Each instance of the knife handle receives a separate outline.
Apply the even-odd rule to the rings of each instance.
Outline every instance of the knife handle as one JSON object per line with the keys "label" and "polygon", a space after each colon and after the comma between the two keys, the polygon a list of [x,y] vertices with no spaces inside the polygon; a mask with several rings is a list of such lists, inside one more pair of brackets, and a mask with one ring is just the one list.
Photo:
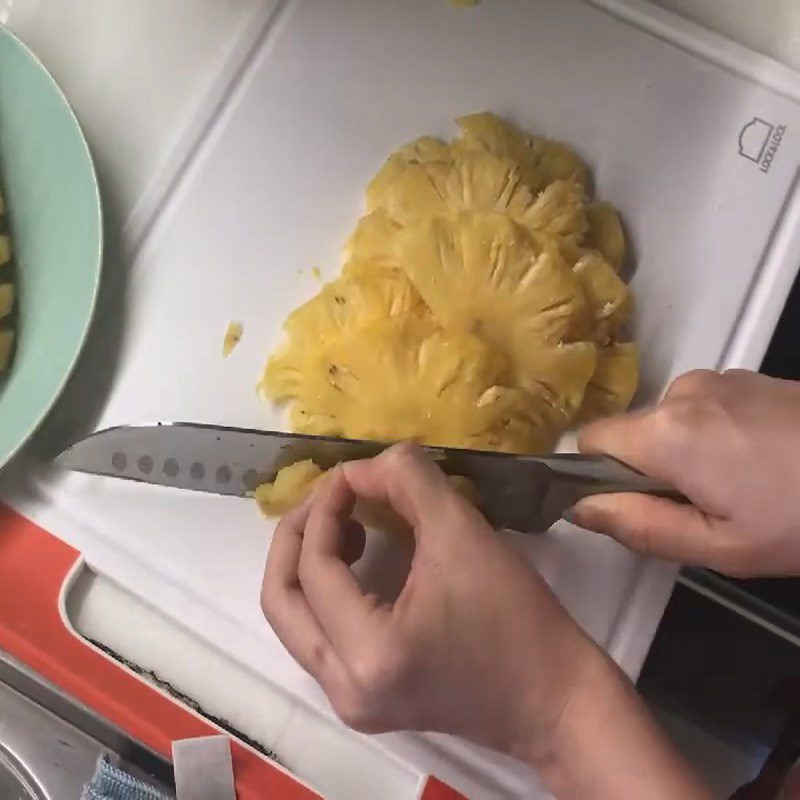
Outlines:
{"label": "knife handle", "polygon": [[599,456],[591,458],[579,457],[573,460],[561,459],[556,463],[550,463],[558,482],[572,486],[580,492],[580,497],[611,493],[642,493],[666,498],[685,503],[689,502],[685,496],[670,485],[646,475],[618,460],[609,456]]}
{"label": "knife handle", "polygon": [[685,496],[669,485],[645,475],[626,464],[608,456],[591,457],[576,455],[545,459],[552,471],[548,489],[542,502],[541,515],[544,529],[563,516],[564,512],[585,497],[601,494],[620,493],[640,493],[669,499],[682,503],[690,502]]}

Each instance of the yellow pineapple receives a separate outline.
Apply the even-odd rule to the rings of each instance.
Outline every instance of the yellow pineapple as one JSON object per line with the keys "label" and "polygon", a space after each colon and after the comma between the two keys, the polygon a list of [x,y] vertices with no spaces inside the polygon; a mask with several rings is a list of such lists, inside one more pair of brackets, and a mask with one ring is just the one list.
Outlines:
{"label": "yellow pineapple", "polygon": [[[526,411],[525,396],[518,390],[497,383],[506,370],[504,358],[475,336],[446,334],[429,321],[406,316],[376,321],[326,347],[320,347],[298,368],[303,380],[293,383],[291,419],[295,431],[385,441],[408,439],[445,446],[488,447],[490,442],[503,449],[515,449],[505,432],[507,420]],[[283,362],[281,370],[292,370],[296,365]],[[276,369],[274,379],[281,379]],[[268,391],[274,381],[267,381]]]}
{"label": "yellow pineapple", "polygon": [[[342,274],[286,319],[287,342],[269,359],[260,386],[267,397],[288,402],[291,427],[298,432],[388,441],[411,439],[429,444],[528,453],[550,452],[563,432],[576,422],[625,409],[635,391],[639,372],[636,346],[619,341],[633,308],[630,290],[617,273],[626,251],[620,217],[608,203],[589,203],[586,166],[568,146],[528,134],[487,112],[457,119],[463,134],[451,143],[424,136],[395,151],[367,187],[367,211],[345,244]],[[274,510],[298,499],[320,472],[308,464],[278,475],[274,484],[259,489],[262,508]]]}
{"label": "yellow pineapple", "polygon": [[639,376],[639,366],[638,349],[634,343],[615,343],[603,348],[598,349],[597,368],[587,387],[583,404],[580,414],[580,421],[587,421],[622,412],[628,408],[636,392]]}
{"label": "yellow pineapple", "polygon": [[305,337],[309,336],[327,341],[337,338],[352,328],[373,321],[413,311],[420,303],[419,295],[405,275],[400,270],[382,271],[366,274],[353,263],[351,267],[353,274],[347,274],[328,284],[313,298],[290,314],[283,326],[290,336],[296,332]]}
{"label": "yellow pineapple", "polygon": [[577,278],[552,244],[533,237],[506,215],[472,212],[463,212],[453,219],[439,217],[408,229],[404,234],[400,252],[403,268],[429,308],[436,322],[448,331],[478,335],[512,357],[538,342],[559,343],[564,339],[583,299]]}
{"label": "yellow pineapple", "polygon": [[288,336],[286,343],[269,359],[260,387],[266,395],[275,399],[291,398],[304,381],[307,364],[312,363],[322,348],[329,346],[375,322],[406,314],[419,317],[423,312],[423,306],[418,294],[404,274],[398,270],[363,270],[351,261],[352,274],[347,274],[328,284],[313,298],[290,314],[283,326]]}
{"label": "yellow pineapple", "polygon": [[542,237],[556,242],[564,255],[578,246],[586,235],[588,228],[585,206],[585,189],[579,182],[573,179],[558,179],[543,189],[532,203],[515,219],[529,231]]}
{"label": "yellow pineapple", "polygon": [[607,261],[598,252],[589,252],[581,257],[572,269],[578,278],[587,300],[589,313],[587,338],[591,338],[599,344],[607,344],[618,336],[629,319],[632,311],[632,295],[630,290]]}
{"label": "yellow pineapple", "polygon": [[276,516],[284,513],[303,501],[309,493],[314,484],[324,473],[312,460],[305,460],[285,467],[278,471],[274,481],[258,486],[255,492],[255,499],[262,513],[267,516]]}
{"label": "yellow pineapple", "polygon": [[540,191],[557,179],[574,179],[585,186],[588,180],[586,167],[579,157],[567,146],[559,142],[526,134],[511,124],[488,112],[484,112],[458,118],[456,122],[462,131],[462,137],[453,145],[457,149],[482,149],[500,156],[511,158],[519,166],[523,181],[534,192]]}
{"label": "yellow pineapple", "polygon": [[397,234],[403,229],[401,225],[390,217],[384,208],[376,208],[359,220],[353,233],[346,243],[344,252],[345,260],[344,274],[355,274],[379,268],[398,268],[399,264],[397,252]]}
{"label": "yellow pineapple", "polygon": [[599,202],[589,206],[586,210],[588,225],[588,230],[585,242],[585,246],[599,251],[603,256],[617,271],[621,268],[626,252],[626,243],[621,221],[618,212],[609,202]]}

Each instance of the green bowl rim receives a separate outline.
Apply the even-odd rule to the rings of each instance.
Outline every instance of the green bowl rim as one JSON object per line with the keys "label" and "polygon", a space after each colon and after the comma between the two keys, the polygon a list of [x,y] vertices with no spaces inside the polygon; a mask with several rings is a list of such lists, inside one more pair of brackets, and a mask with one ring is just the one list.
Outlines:
{"label": "green bowl rim", "polygon": [[19,441],[4,457],[0,456],[0,470],[11,461],[30,440],[49,414],[63,393],[66,386],[73,373],[85,345],[96,310],[103,264],[104,240],[102,203],[96,171],[90,148],[80,123],[69,101],[53,75],[31,49],[15,34],[0,22],[0,36],[5,35],[19,46],[21,51],[48,79],[73,121],[88,162],[92,181],[94,198],[97,210],[98,246],[95,263],[96,267],[89,311],[79,342],[60,382],[45,407]]}

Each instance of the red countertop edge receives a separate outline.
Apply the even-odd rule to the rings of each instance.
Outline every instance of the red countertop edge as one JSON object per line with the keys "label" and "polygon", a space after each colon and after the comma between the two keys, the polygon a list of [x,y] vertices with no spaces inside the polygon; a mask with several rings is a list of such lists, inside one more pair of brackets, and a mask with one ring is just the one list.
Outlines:
{"label": "red countertop edge", "polygon": [[[170,698],[84,643],[67,628],[59,610],[59,596],[63,585],[79,556],[77,551],[6,506],[0,503],[0,648],[165,758],[170,759],[172,740],[217,734],[219,730],[176,701]],[[261,800],[266,797],[282,800],[323,800],[320,796],[266,759],[232,738],[231,749],[238,800]],[[459,793],[435,778],[428,778],[419,800],[466,800]]]}

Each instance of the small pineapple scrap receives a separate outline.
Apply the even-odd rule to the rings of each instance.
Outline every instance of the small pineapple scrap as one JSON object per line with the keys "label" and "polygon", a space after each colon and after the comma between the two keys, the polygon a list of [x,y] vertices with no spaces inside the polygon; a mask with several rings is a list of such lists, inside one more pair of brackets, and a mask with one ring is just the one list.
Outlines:
{"label": "small pineapple scrap", "polygon": [[222,350],[223,357],[229,356],[241,340],[243,333],[243,327],[242,322],[232,321],[227,328],[224,336]]}
{"label": "small pineapple scrap", "polygon": [[9,237],[6,233],[5,204],[0,193],[0,374],[6,370],[10,362],[15,338],[14,331],[10,324],[9,319],[14,307],[16,294],[11,267],[11,247]]}
{"label": "small pineapple scrap", "polygon": [[526,453],[549,452],[563,433],[579,421],[624,410],[631,401],[638,378],[638,351],[624,336],[633,308],[631,291],[618,274],[625,255],[625,237],[618,213],[611,205],[588,197],[588,169],[573,150],[562,143],[528,134],[489,112],[458,118],[461,134],[450,143],[428,136],[419,138],[393,152],[366,188],[366,212],[345,245],[342,274],[286,319],[286,341],[269,360],[259,387],[266,398],[288,403],[291,428],[297,432],[388,441],[411,439],[427,444]]}
{"label": "small pineapple scrap", "polygon": [[325,472],[311,460],[305,460],[285,467],[278,471],[274,481],[258,486],[255,492],[255,498],[261,512],[268,517],[281,515],[303,501],[309,494],[314,484]]}
{"label": "small pineapple scrap", "polygon": [[[280,516],[301,503],[308,497],[315,484],[326,473],[311,460],[305,460],[281,468],[272,482],[260,485],[255,492],[255,499],[262,514],[267,517]],[[356,511],[356,516],[362,523],[381,528],[396,527],[397,520],[387,518],[385,509],[376,504],[361,502]],[[455,490],[469,502],[476,506],[478,498],[477,489],[471,480],[463,476],[451,475],[448,480]]]}

